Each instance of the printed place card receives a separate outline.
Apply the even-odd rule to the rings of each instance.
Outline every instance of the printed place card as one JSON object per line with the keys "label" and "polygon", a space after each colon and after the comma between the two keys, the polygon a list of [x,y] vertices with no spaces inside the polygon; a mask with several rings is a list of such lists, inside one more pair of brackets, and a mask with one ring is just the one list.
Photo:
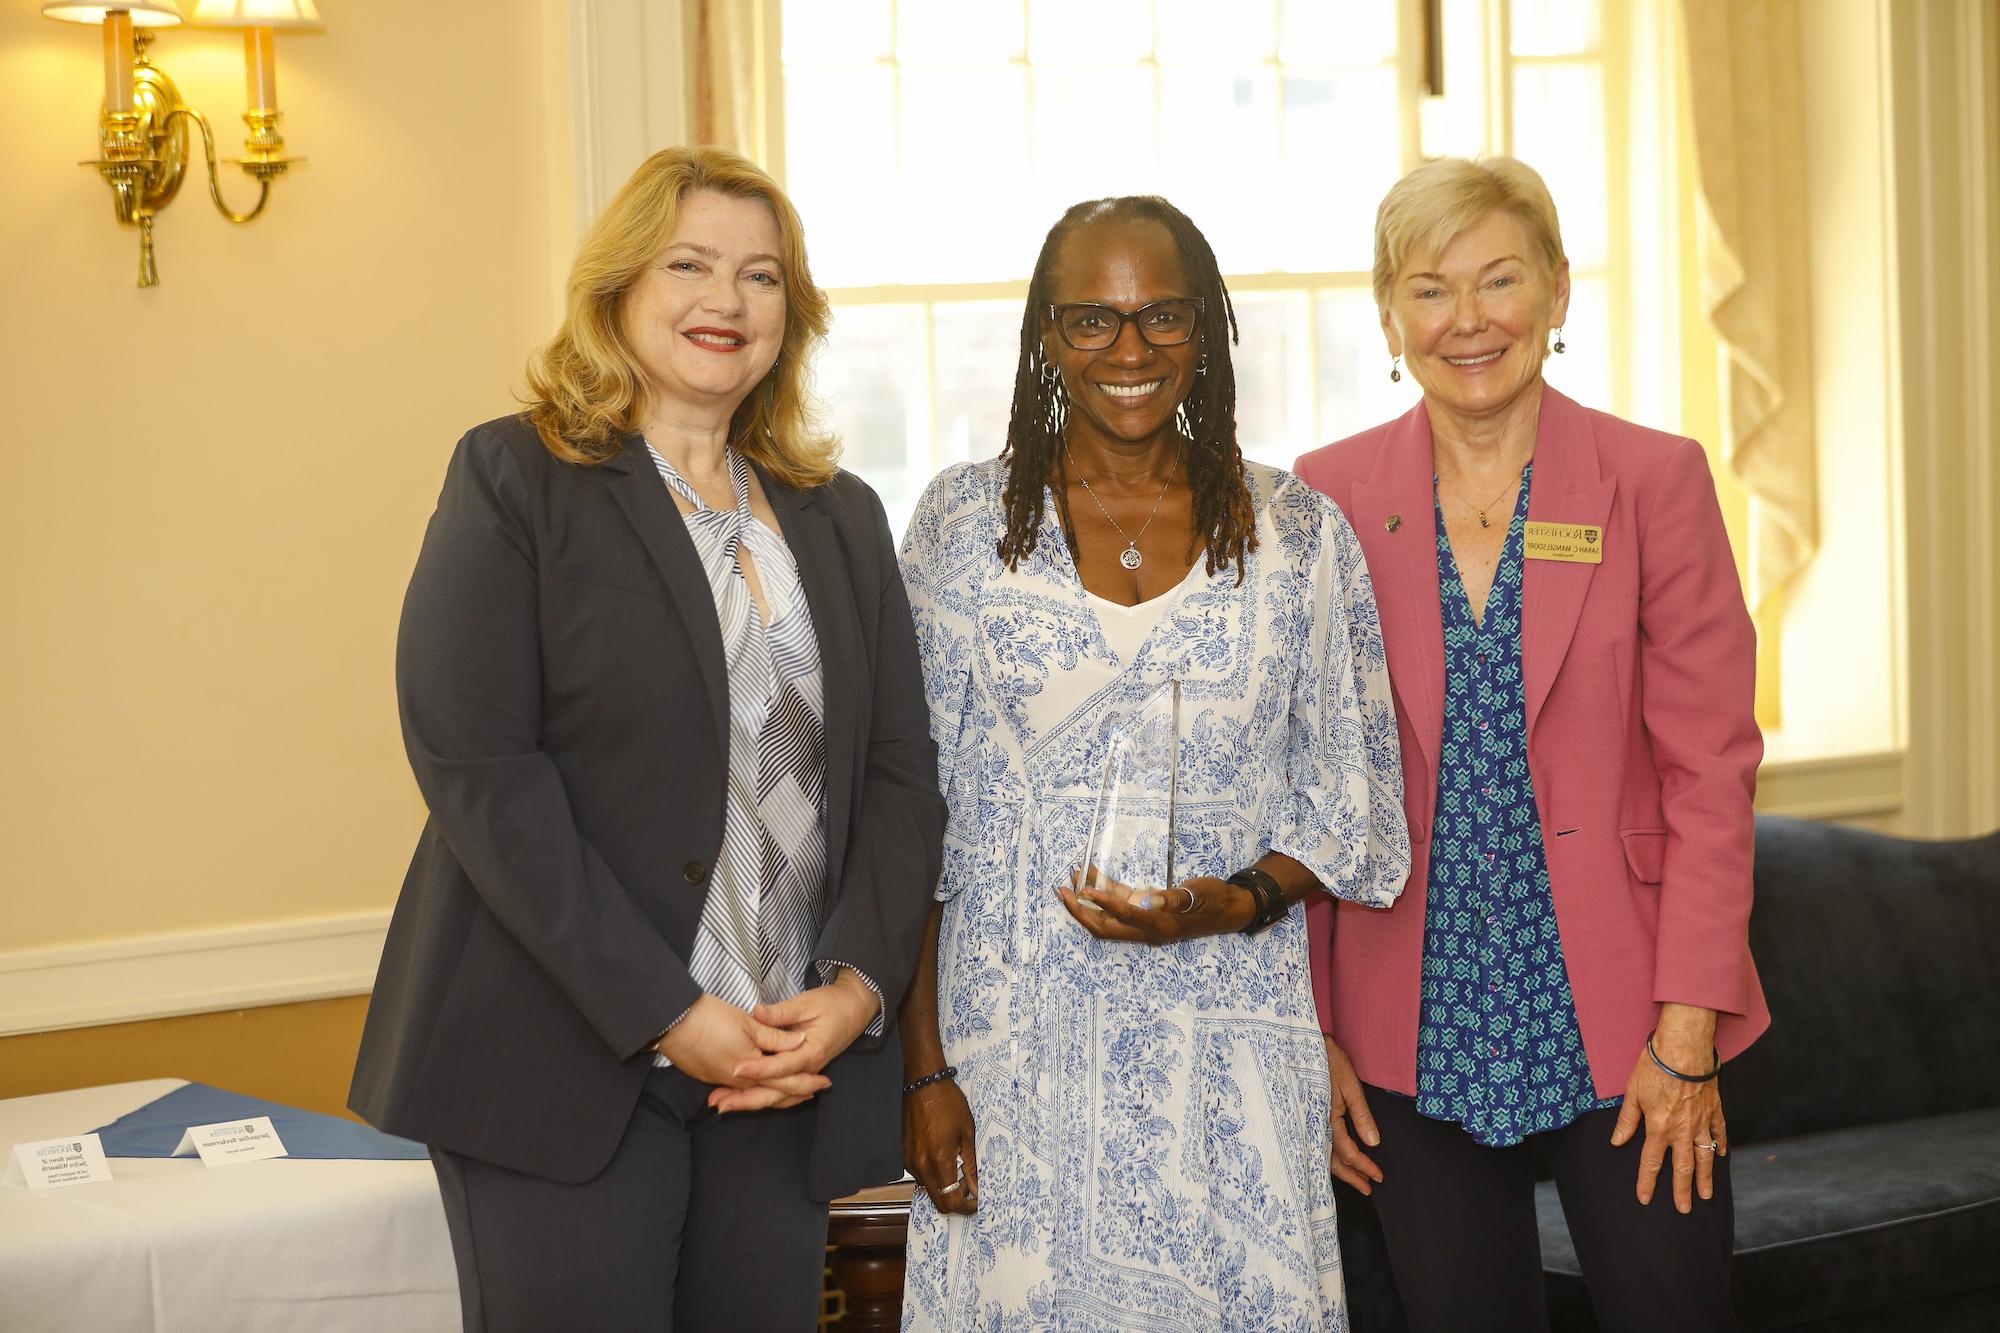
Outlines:
{"label": "printed place card", "polygon": [[189,1127],[171,1155],[177,1157],[198,1153],[205,1165],[212,1167],[286,1156],[286,1152],[268,1116]]}
{"label": "printed place card", "polygon": [[93,1133],[15,1145],[1,1180],[8,1185],[36,1191],[72,1185],[112,1180],[112,1176],[98,1134]]}

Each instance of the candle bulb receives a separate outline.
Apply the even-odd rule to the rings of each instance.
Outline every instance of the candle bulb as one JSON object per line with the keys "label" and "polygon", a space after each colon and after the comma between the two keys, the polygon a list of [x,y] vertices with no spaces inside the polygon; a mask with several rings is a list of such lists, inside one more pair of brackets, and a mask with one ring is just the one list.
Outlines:
{"label": "candle bulb", "polygon": [[244,43],[246,67],[246,90],[250,111],[275,111],[278,107],[276,85],[273,29],[269,27],[253,27],[244,29]]}
{"label": "candle bulb", "polygon": [[134,55],[133,24],[131,14],[124,10],[112,10],[105,14],[103,26],[105,93],[104,99],[105,111],[113,113],[125,113],[134,110]]}

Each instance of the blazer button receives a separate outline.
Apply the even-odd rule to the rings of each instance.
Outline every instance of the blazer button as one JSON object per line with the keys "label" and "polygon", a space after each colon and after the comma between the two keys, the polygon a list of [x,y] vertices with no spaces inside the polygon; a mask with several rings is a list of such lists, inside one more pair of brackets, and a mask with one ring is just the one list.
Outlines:
{"label": "blazer button", "polygon": [[702,884],[706,880],[708,873],[708,868],[702,863],[698,861],[691,861],[683,867],[683,877],[689,884],[696,885]]}

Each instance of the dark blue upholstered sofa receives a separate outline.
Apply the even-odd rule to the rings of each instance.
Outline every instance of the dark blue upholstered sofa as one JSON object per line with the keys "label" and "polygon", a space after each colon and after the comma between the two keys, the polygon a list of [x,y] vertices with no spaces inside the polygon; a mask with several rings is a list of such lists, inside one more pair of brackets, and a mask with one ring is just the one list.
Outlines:
{"label": "dark blue upholstered sofa", "polygon": [[[1964,841],[1919,842],[1793,819],[1759,818],[1751,940],[1774,1017],[1772,1032],[1725,1070],[1722,1083],[1732,1145],[1737,1244],[1731,1280],[1742,1328],[1851,1333],[1943,1333],[2000,1329],[2000,833]],[[1366,1202],[1343,1188],[1341,1231],[1355,1333],[1390,1333],[1405,1327]],[[1599,1330],[1552,1185],[1544,1183],[1537,1201],[1552,1328],[1562,1333]]]}

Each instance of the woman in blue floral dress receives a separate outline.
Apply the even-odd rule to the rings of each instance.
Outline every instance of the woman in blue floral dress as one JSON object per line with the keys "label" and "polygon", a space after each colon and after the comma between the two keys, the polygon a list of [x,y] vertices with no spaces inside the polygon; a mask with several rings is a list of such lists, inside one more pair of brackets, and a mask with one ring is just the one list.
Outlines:
{"label": "woman in blue floral dress", "polygon": [[[1335,1330],[1347,1328],[1327,1162],[1329,1089],[1299,902],[1322,891],[1381,907],[1395,900],[1408,870],[1397,745],[1377,615],[1358,542],[1337,509],[1286,472],[1244,463],[1235,441],[1230,302],[1207,241],[1165,200],[1141,196],[1077,205],[1049,233],[1031,281],[1007,449],[999,460],[947,469],[920,501],[903,553],[950,815],[944,867],[917,976],[902,1010],[905,1152],[921,1188],[911,1212],[904,1328],[959,1330]],[[1179,797],[1174,831],[1177,885],[1075,887],[1111,734],[1168,681],[1180,684]]]}

